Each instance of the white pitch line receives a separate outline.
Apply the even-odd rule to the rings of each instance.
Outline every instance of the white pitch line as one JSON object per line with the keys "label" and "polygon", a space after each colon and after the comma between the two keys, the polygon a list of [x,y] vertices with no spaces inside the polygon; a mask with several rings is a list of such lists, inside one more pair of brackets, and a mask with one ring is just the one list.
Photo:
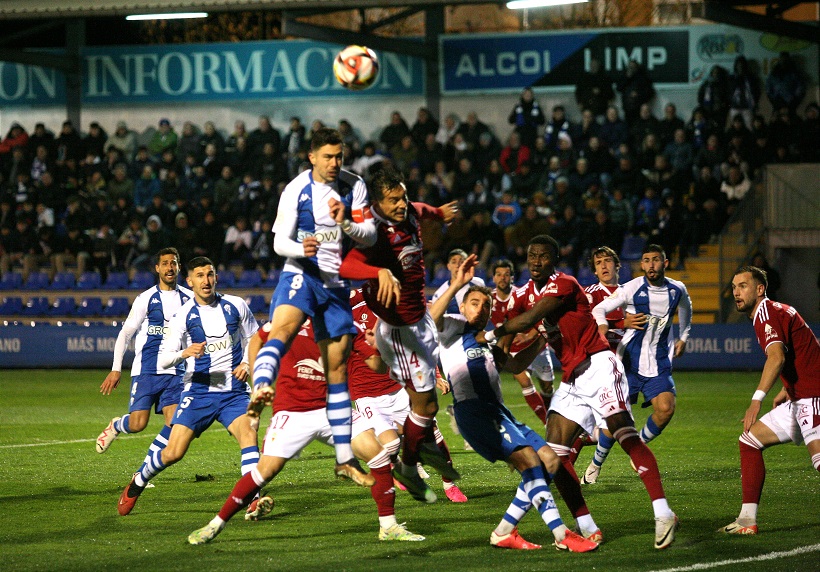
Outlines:
{"label": "white pitch line", "polygon": [[[35,443],[20,444],[0,445],[0,449],[20,448],[46,446],[91,442],[95,442],[96,438],[88,438],[86,439],[67,440],[59,441],[50,441]],[[131,435],[118,438],[120,439],[144,438],[148,435]]]}
{"label": "white pitch line", "polygon": [[708,563],[699,563],[694,565],[657,570],[651,572],[687,572],[701,570],[706,570],[723,566],[745,563],[780,559],[803,554],[820,551],[820,544],[814,544],[787,551],[772,552],[767,554],[739,559],[726,560]]}

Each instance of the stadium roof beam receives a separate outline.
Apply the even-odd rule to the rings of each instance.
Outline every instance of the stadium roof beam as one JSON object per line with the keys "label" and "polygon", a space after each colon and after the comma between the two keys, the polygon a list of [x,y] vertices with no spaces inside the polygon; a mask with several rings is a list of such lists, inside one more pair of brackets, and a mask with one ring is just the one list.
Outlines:
{"label": "stadium roof beam", "polygon": [[[776,16],[781,16],[784,11],[802,3],[797,1],[775,2],[757,2],[749,0],[732,0],[728,1],[712,0],[705,0],[704,7],[704,15],[706,19],[750,29],[777,34],[783,36],[808,41],[814,43],[820,43],[820,28],[815,24],[788,21]],[[751,5],[766,5],[766,15],[754,13],[736,6],[748,6]]]}

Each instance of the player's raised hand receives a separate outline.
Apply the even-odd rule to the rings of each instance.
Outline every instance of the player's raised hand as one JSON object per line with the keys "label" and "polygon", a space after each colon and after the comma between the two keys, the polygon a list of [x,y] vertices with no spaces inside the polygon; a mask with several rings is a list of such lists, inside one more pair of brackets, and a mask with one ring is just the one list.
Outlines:
{"label": "player's raised hand", "polygon": [[110,371],[106,377],[100,387],[100,392],[105,395],[109,395],[113,390],[117,388],[121,377],[121,372],[115,371]]}
{"label": "player's raised hand", "polygon": [[308,258],[315,256],[318,252],[319,247],[319,243],[317,239],[312,236],[308,236],[303,239],[302,243],[305,257]]}
{"label": "player's raised hand", "polygon": [[344,219],[345,209],[344,205],[338,200],[334,198],[330,198],[328,202],[329,210],[331,218],[333,218],[337,224],[341,224]]}
{"label": "player's raised hand", "polygon": [[394,276],[390,270],[386,268],[381,268],[378,273],[379,286],[377,296],[377,301],[386,308],[391,307],[394,299],[397,306],[400,301],[401,285],[398,279]]}
{"label": "player's raised hand", "polygon": [[639,313],[633,314],[628,312],[624,312],[624,325],[625,329],[629,329],[644,330],[648,321],[648,316],[643,313]]}
{"label": "player's raised hand", "polygon": [[449,224],[454,219],[459,207],[457,201],[453,201],[439,207],[442,213],[444,223]]}
{"label": "player's raised hand", "polygon": [[461,286],[468,284],[475,276],[475,269],[477,265],[477,257],[475,254],[471,254],[465,259],[457,270],[453,278],[453,281]]}

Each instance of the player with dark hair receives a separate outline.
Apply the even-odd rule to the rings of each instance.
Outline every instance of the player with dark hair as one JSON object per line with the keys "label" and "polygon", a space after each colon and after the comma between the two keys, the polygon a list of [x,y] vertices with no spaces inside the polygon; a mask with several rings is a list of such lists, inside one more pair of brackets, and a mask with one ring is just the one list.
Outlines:
{"label": "player with dark hair", "polygon": [[166,468],[182,459],[191,443],[215,421],[219,421],[237,441],[241,449],[241,468],[243,476],[255,467],[259,459],[256,430],[246,412],[249,404],[249,369],[247,349],[248,341],[258,328],[253,313],[241,297],[216,293],[217,276],[213,263],[207,257],[194,257],[186,266],[188,272],[187,281],[193,292],[193,297],[184,304],[169,322],[157,356],[157,365],[161,368],[173,368],[185,362],[184,384],[166,447],[152,454],[121,494],[118,505],[118,513],[123,516],[130,513],[149,481]]}
{"label": "player with dark hair", "polygon": [[621,362],[612,353],[604,336],[598,331],[587,296],[574,277],[554,269],[560,250],[556,239],[546,235],[533,237],[528,246],[528,259],[535,259],[549,278],[541,297],[531,309],[490,332],[478,332],[476,339],[478,343],[488,342],[492,343],[506,335],[529,330],[540,323],[549,335],[563,368],[562,382],[552,398],[547,426],[549,443],[570,475],[577,481],[569,456],[570,446],[581,431],[592,432],[597,419],[603,418],[612,434],[631,459],[649,494],[655,515],[655,548],[664,549],[674,541],[678,520],[667,503],[656,460],[652,452],[641,440],[635,428],[627,396],[628,387]]}
{"label": "player with dark hair", "polygon": [[344,260],[340,272],[342,277],[367,281],[363,288],[363,295],[368,307],[380,318],[375,333],[376,343],[382,358],[390,367],[391,377],[403,385],[410,396],[411,410],[404,425],[404,442],[401,460],[395,465],[394,476],[416,500],[432,504],[437,497],[418,475],[417,462],[427,464],[449,479],[456,481],[460,476],[435,444],[434,422],[438,407],[436,391],[436,369],[438,358],[438,339],[436,329],[428,311],[425,293],[425,271],[420,223],[422,219],[433,218],[447,223],[452,220],[457,207],[455,202],[436,207],[409,201],[401,172],[387,168],[380,171],[370,183],[373,200],[373,211],[378,237],[373,247],[353,249]]}
{"label": "player with dark hair", "polygon": [[172,316],[194,295],[192,291],[177,284],[179,272],[179,252],[174,248],[164,248],[157,252],[155,269],[159,279],[158,284],[139,294],[136,298],[116,340],[112,368],[101,385],[100,392],[107,396],[117,388],[121,378],[122,361],[129,342],[135,337],[135,356],[131,369],[131,388],[128,414],[113,418],[96,440],[97,453],[104,453],[120,433],[139,433],[147,426],[152,409],[164,416],[165,424],[150,446],[146,461],[153,454],[165,447],[171,431],[171,424],[182,390],[182,366],[163,368],[158,365],[157,358],[160,346]]}
{"label": "player with dark hair", "polygon": [[[450,278],[440,285],[430,298],[431,303],[436,301],[447,289],[456,271],[468,256],[467,252],[460,248],[456,248],[449,251],[447,257],[447,268],[450,273]],[[484,280],[479,277],[474,276],[471,283],[462,288],[451,301],[447,312],[454,313],[458,313],[458,306],[463,299],[463,297],[470,285],[474,285],[485,286]]]}
{"label": "player with dark hair", "polygon": [[[623,363],[629,384],[629,397],[632,404],[638,403],[639,392],[643,394],[645,401],[642,407],[652,406],[653,411],[639,435],[644,444],[659,436],[673,418],[676,404],[676,389],[672,375],[672,360],[684,354],[691,326],[692,307],[688,292],[684,283],[666,277],[665,272],[668,262],[663,248],[655,244],[649,244],[644,247],[641,259],[641,266],[644,276],[633,279],[614,291],[611,295],[595,306],[592,312],[601,332],[606,336],[610,326],[607,314],[620,308],[632,314],[644,313],[647,318],[644,327],[627,329],[618,346],[617,352]],[[679,337],[675,339],[672,329],[674,315],[676,311],[679,319]],[[597,479],[596,468],[600,471],[600,466],[589,467],[590,477]],[[599,451],[603,448],[599,442]]]}
{"label": "player with dark hair", "polygon": [[374,479],[362,470],[351,449],[351,407],[347,381],[347,361],[355,329],[348,300],[349,284],[338,275],[344,252],[351,244],[372,245],[376,236],[374,223],[369,213],[367,190],[362,178],[341,168],[343,161],[342,136],[336,129],[320,128],[312,135],[309,159],[313,167],[296,176],[282,192],[274,225],[274,251],[285,259],[284,269],[271,301],[271,335],[257,357],[253,374],[254,390],[251,413],[257,416],[266,403],[272,400],[281,360],[307,317],[313,318],[315,340],[321,349],[328,389],[327,415],[333,431],[336,456],[335,473],[364,486],[371,486]]}
{"label": "player with dark hair", "polygon": [[[759,345],[766,355],[766,360],[759,383],[744,417],[742,434],[739,439],[742,492],[742,504],[739,518],[719,530],[726,533],[749,535],[758,534],[757,513],[763,489],[766,472],[762,451],[769,447],[789,442],[806,444],[814,468],[820,472],[820,346],[814,334],[797,311],[791,306],[766,298],[767,278],[765,271],[753,266],[747,266],[740,269],[732,280],[732,291],[737,311],[748,315],[752,322]],[[763,400],[776,383],[779,376],[784,386],[774,399],[771,411],[758,419]]]}
{"label": "player with dark hair", "polygon": [[602,536],[588,512],[576,518],[578,526],[589,538],[567,529],[560,517],[549,487],[549,478],[561,470],[561,463],[547,443],[534,431],[518,421],[504,404],[500,387],[499,364],[506,364],[511,371],[521,371],[543,347],[545,341],[542,337],[510,359],[499,347],[492,351],[488,345],[477,340],[476,336],[488,323],[491,307],[491,290],[481,286],[469,286],[457,314],[446,313],[447,304],[460,288],[469,283],[474,271],[475,255],[467,258],[457,271],[450,286],[439,299],[431,305],[430,312],[440,333],[442,367],[453,390],[454,410],[459,429],[480,455],[490,462],[506,461],[520,473],[521,480],[514,499],[503,518],[490,537],[491,545],[502,548],[530,550],[541,547],[527,541],[517,532],[517,524],[534,505],[554,536],[556,548],[576,552],[588,552],[596,549]]}
{"label": "player with dark hair", "polygon": [[[495,287],[492,291],[492,306],[490,320],[495,327],[500,326],[506,319],[508,314],[515,306],[516,300],[512,286],[514,275],[514,266],[512,262],[506,259],[500,259],[492,265],[491,270]],[[544,425],[546,424],[547,410],[544,397],[535,387],[528,371],[523,371],[513,375],[521,387],[521,390],[526,402]],[[511,352],[519,351],[528,344],[518,347],[512,347]],[[447,313],[454,313],[450,307]]]}

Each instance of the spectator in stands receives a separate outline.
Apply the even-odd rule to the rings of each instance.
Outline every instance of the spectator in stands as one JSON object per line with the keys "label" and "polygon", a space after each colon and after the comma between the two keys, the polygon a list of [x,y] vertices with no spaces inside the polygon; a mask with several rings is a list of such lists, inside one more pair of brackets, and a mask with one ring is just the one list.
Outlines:
{"label": "spectator in stands", "polygon": [[518,131],[515,131],[510,134],[508,141],[508,145],[502,149],[499,159],[502,167],[505,173],[512,174],[519,171],[521,164],[530,160],[531,154],[531,148],[524,144]]}
{"label": "spectator in stands", "polygon": [[756,267],[765,271],[768,280],[768,284],[766,290],[766,296],[772,300],[778,300],[777,294],[782,284],[780,274],[775,268],[771,267],[763,253],[759,252],[753,255],[751,264]]}
{"label": "spectator in stands", "polygon": [[538,133],[539,127],[545,123],[545,117],[537,100],[535,100],[533,92],[531,88],[527,86],[521,93],[518,103],[515,105],[508,118],[508,122],[515,126],[514,131],[518,134],[521,145],[528,148],[532,148]]}
{"label": "spectator in stands", "polygon": [[786,107],[792,116],[796,115],[797,108],[804,98],[806,91],[806,82],[788,51],[783,51],[772,68],[766,80],[766,93],[774,111]]}
{"label": "spectator in stands", "polygon": [[730,99],[728,75],[726,70],[718,65],[714,65],[711,69],[707,77],[699,88],[697,97],[699,106],[703,109],[704,113],[709,120],[715,122],[719,129],[723,129],[725,126],[730,107]]}
{"label": "spectator in stands", "polygon": [[647,103],[640,105],[639,115],[629,127],[629,140],[633,148],[638,149],[646,140],[647,135],[651,134],[656,137],[659,135],[659,121],[652,113],[651,106]]}
{"label": "spectator in stands", "polygon": [[674,134],[679,129],[685,129],[685,124],[682,118],[677,115],[677,108],[673,103],[669,103],[664,106],[664,117],[658,122],[657,133],[659,140],[662,149],[674,140]]}
{"label": "spectator in stands", "polygon": [[410,167],[416,163],[418,156],[418,150],[414,138],[409,134],[403,137],[398,144],[390,149],[390,153],[394,166],[406,176],[409,172]]}
{"label": "spectator in stands", "polygon": [[763,129],[755,132],[753,136],[754,141],[748,155],[748,160],[749,170],[753,179],[759,179],[762,167],[768,164],[776,161],[776,156],[768,135],[768,130]]}
{"label": "spectator in stands", "polygon": [[146,271],[150,270],[150,266],[152,263],[152,253],[158,252],[162,249],[171,246],[171,235],[168,230],[164,226],[160,217],[156,215],[152,215],[147,218],[146,226],[149,244],[148,249],[148,258],[139,264],[135,263],[141,270]]}
{"label": "spectator in stands", "polygon": [[44,145],[39,145],[36,149],[34,158],[32,160],[30,166],[30,179],[33,185],[37,185],[40,181],[42,174],[48,171],[53,171],[56,166],[53,161],[48,152],[48,148]]}
{"label": "spectator in stands", "polygon": [[673,140],[665,146],[663,153],[672,169],[676,181],[676,185],[687,184],[692,181],[692,168],[694,161],[694,151],[692,145],[686,138],[686,133],[683,128],[679,128],[674,133]]}
{"label": "spectator in stands", "polygon": [[90,123],[88,133],[83,140],[84,155],[94,157],[101,159],[105,153],[105,146],[109,136],[96,120]]}
{"label": "spectator in stands", "polygon": [[570,190],[578,194],[583,193],[592,183],[601,183],[596,174],[590,172],[588,159],[584,157],[580,157],[575,163],[575,167],[567,176]]}
{"label": "spectator in stands", "polygon": [[522,213],[521,207],[511,190],[505,190],[501,196],[500,201],[493,210],[492,219],[495,224],[503,230],[515,224],[521,219]]}
{"label": "spectator in stands", "polygon": [[19,175],[24,173],[26,176],[22,184],[27,185],[30,180],[31,166],[31,162],[27,157],[25,153],[25,147],[21,146],[15,146],[12,150],[10,156],[5,156],[2,165],[2,177],[6,182],[6,187],[10,189],[14,193],[17,191]]}
{"label": "spectator in stands", "polygon": [[417,112],[417,118],[411,129],[411,135],[416,146],[419,147],[423,145],[427,135],[432,134],[435,136],[439,129],[439,123],[432,115],[429,109],[425,107],[421,107]]}
{"label": "spectator in stands", "polygon": [[602,116],[615,96],[612,86],[612,80],[601,66],[599,58],[592,58],[589,63],[589,70],[581,73],[575,88],[575,98],[580,111],[589,110],[593,116]]}
{"label": "spectator in stands", "polygon": [[725,196],[727,207],[727,213],[730,217],[735,211],[739,202],[744,198],[751,188],[751,182],[740,167],[737,165],[731,165],[728,170],[728,174],[721,184],[720,191]]}
{"label": "spectator in stands", "polygon": [[153,156],[155,160],[159,160],[163,152],[167,149],[177,149],[178,137],[167,118],[162,118],[159,122],[158,127],[147,146],[149,153]]}
{"label": "spectator in stands", "polygon": [[643,185],[642,193],[645,197],[645,189],[647,185],[653,186],[656,190],[671,187],[675,184],[674,173],[666,155],[660,154],[655,157],[655,162],[653,166],[648,169],[641,169],[642,187]]}
{"label": "spectator in stands", "polygon": [[244,173],[253,168],[254,160],[248,149],[247,143],[247,139],[240,137],[235,142],[234,146],[230,147],[226,146],[226,154],[225,158],[226,164],[230,165],[235,173]]}
{"label": "spectator in stands", "polygon": [[262,155],[266,143],[272,144],[276,155],[280,154],[280,148],[281,138],[279,132],[271,125],[270,118],[265,115],[261,115],[258,120],[258,127],[250,133],[247,139],[248,148],[251,155],[255,157]]}
{"label": "spectator in stands", "polygon": [[740,55],[735,59],[733,72],[729,78],[729,99],[730,107],[729,114],[733,119],[736,115],[740,115],[746,127],[751,128],[753,116],[757,108],[760,92],[759,81],[753,73],[745,56]]}
{"label": "spectator in stands", "polygon": [[636,159],[638,168],[643,169],[649,169],[654,165],[655,157],[662,152],[657,136],[653,133],[648,133],[642,142],[636,149]]}
{"label": "spectator in stands", "polygon": [[411,134],[410,129],[399,111],[393,111],[391,115],[390,124],[383,129],[379,137],[382,149],[388,151],[396,146],[406,136]]}
{"label": "spectator in stands", "polygon": [[260,181],[265,176],[270,176],[275,182],[284,181],[287,177],[287,172],[280,155],[276,153],[276,149],[273,143],[268,142],[263,147],[262,153],[257,159],[253,171],[255,180]]}
{"label": "spectator in stands", "polygon": [[472,162],[466,158],[462,158],[459,162],[453,177],[453,182],[451,188],[451,200],[459,200],[462,204],[469,194],[473,193],[476,187],[476,183],[480,181],[480,177],[473,167]]}
{"label": "spectator in stands", "polygon": [[197,228],[197,237],[194,250],[195,255],[200,256],[207,256],[212,259],[215,265],[220,266],[222,262],[221,255],[224,243],[225,235],[225,231],[218,219],[216,215],[213,211],[206,211],[203,215],[202,223]]}
{"label": "spectator in stands", "polygon": [[221,263],[226,267],[233,262],[241,262],[246,269],[253,268],[254,261],[251,255],[252,241],[252,233],[248,226],[248,220],[243,216],[238,216],[235,220],[234,224],[227,228],[222,249]]}
{"label": "spectator in stands", "polygon": [[134,133],[129,130],[125,121],[117,121],[115,132],[106,141],[104,149],[106,152],[110,149],[118,149],[122,154],[123,158],[126,163],[130,162],[133,158],[136,151],[136,137]]}
{"label": "spectator in stands", "polygon": [[705,165],[699,168],[698,177],[693,183],[690,190],[689,196],[694,199],[699,208],[704,208],[704,203],[708,200],[713,200],[720,204],[722,200],[720,189],[721,180],[717,177],[718,171],[707,165]]}
{"label": "spectator in stands", "polygon": [[783,147],[785,151],[784,155],[789,159],[779,162],[798,162],[801,156],[800,143],[800,137],[795,135],[800,133],[801,129],[799,118],[791,113],[787,107],[784,106],[776,110],[769,127],[769,131],[771,134],[771,144],[776,154],[778,147]]}
{"label": "spectator in stands", "polygon": [[470,216],[468,224],[468,233],[469,239],[464,245],[468,253],[475,254],[478,258],[477,264],[479,268],[486,270],[491,259],[500,251],[500,247],[503,243],[503,234],[497,225],[492,221],[490,212],[486,211],[475,211]]}
{"label": "spectator in stands", "polygon": [[654,228],[650,230],[647,240],[648,243],[659,244],[663,247],[665,252],[669,252],[670,263],[678,244],[680,233],[680,228],[681,222],[674,217],[672,207],[664,202],[661,202],[657,212],[656,224]]}
{"label": "spectator in stands", "polygon": [[54,262],[55,268],[57,273],[67,272],[67,265],[76,265],[76,276],[79,277],[87,269],[91,255],[92,245],[90,237],[80,229],[76,227],[72,227],[68,229],[67,235],[59,242],[59,247],[55,250],[54,257]]}
{"label": "spectator in stands", "polygon": [[474,149],[473,154],[476,165],[481,169],[486,166],[487,172],[492,161],[499,161],[502,150],[501,144],[497,137],[489,131],[483,131],[478,138],[478,144]]}
{"label": "spectator in stands", "polygon": [[182,159],[191,156],[198,159],[200,152],[200,135],[195,125],[190,121],[185,121],[175,149],[176,156]]}
{"label": "spectator in stands", "polygon": [[234,129],[225,142],[224,151],[226,155],[230,155],[236,152],[237,146],[237,141],[240,139],[247,140],[248,134],[244,120],[236,120],[234,124]]}
{"label": "spectator in stands", "polygon": [[64,167],[67,161],[73,161],[77,163],[83,158],[83,149],[82,140],[75,130],[71,121],[67,120],[63,122],[60,134],[56,140],[56,164],[60,167]]}
{"label": "spectator in stands", "polygon": [[113,178],[113,173],[116,167],[120,164],[124,164],[125,162],[123,155],[118,149],[112,147],[107,150],[103,159],[101,166],[101,171],[105,180],[107,181]]}
{"label": "spectator in stands", "polygon": [[553,107],[551,119],[546,123],[543,137],[549,150],[557,153],[559,137],[562,133],[569,137],[571,133],[575,128],[570,122],[566,115],[564,105],[557,105]]}
{"label": "spectator in stands", "polygon": [[707,238],[707,229],[704,221],[702,212],[697,200],[693,197],[684,198],[685,206],[682,217],[678,248],[679,255],[677,267],[679,270],[685,268],[685,262],[687,258],[697,256],[698,248]]}
{"label": "spectator in stands", "polygon": [[643,191],[643,196],[638,203],[635,210],[635,231],[643,235],[649,235],[653,229],[657,228],[658,218],[658,211],[661,204],[661,200],[654,185],[650,184],[646,184]]}
{"label": "spectator in stands", "polygon": [[614,234],[618,239],[610,245],[616,252],[620,252],[625,236],[634,226],[634,211],[631,202],[625,196],[623,189],[615,187],[612,192],[612,196],[609,202],[608,214],[611,227]]}
{"label": "spectator in stands", "polygon": [[5,159],[16,148],[20,147],[24,149],[28,146],[29,136],[23,126],[16,122],[13,122],[6,136],[0,143],[0,160]]}
{"label": "spectator in stands", "polygon": [[129,222],[128,226],[117,239],[115,249],[114,250],[118,264],[121,269],[128,269],[136,262],[144,263],[149,254],[149,248],[150,244],[147,229],[143,225],[141,216],[134,216]]}
{"label": "spectator in stands", "polygon": [[35,125],[34,132],[29,137],[27,145],[28,153],[33,156],[36,154],[36,149],[41,145],[45,146],[48,152],[49,157],[55,158],[56,146],[54,134],[45,127],[44,123],[38,121]]}
{"label": "spectator in stands", "polygon": [[629,139],[629,131],[627,123],[620,118],[616,107],[610,106],[606,112],[606,119],[599,131],[599,137],[604,148],[608,149],[611,154],[614,154],[617,149],[621,144],[628,143]]}
{"label": "spectator in stands", "polygon": [[598,245],[606,245],[618,252],[619,252],[625,236],[614,228],[607,213],[603,210],[599,210],[592,213],[592,222],[585,226],[585,235],[582,240],[584,251],[581,258],[587,261],[590,249],[594,249]]}
{"label": "spectator in stands", "polygon": [[817,141],[820,141],[820,107],[816,102],[811,102],[806,107],[804,111],[804,116],[798,136],[801,152],[801,157],[804,162],[820,162],[820,145],[817,145]]}
{"label": "spectator in stands", "polygon": [[98,228],[103,220],[112,221],[113,211],[112,206],[105,194],[99,194],[89,207],[89,223],[91,228]]}
{"label": "spectator in stands", "polygon": [[36,232],[27,217],[18,213],[15,219],[14,227],[6,226],[0,240],[0,271],[5,274],[11,271],[13,266],[22,265],[23,280],[27,280],[30,273],[38,270],[37,255],[41,253]]}
{"label": "spectator in stands", "polygon": [[371,168],[380,163],[384,160],[384,156],[377,152],[377,148],[375,142],[371,141],[367,141],[363,147],[363,152],[361,156],[356,158],[351,166],[351,170],[363,177],[367,182],[370,178],[371,174]]}
{"label": "spectator in stands", "polygon": [[471,190],[466,196],[464,202],[465,216],[470,217],[477,212],[485,212],[489,215],[495,210],[495,199],[492,194],[487,188],[483,179],[477,178],[475,181]]}
{"label": "spectator in stands", "polygon": [[[460,124],[457,130],[463,137],[471,151],[475,151],[479,144],[480,139],[484,133],[490,133],[493,139],[496,139],[492,135],[488,126],[479,120],[475,111],[470,111],[467,115],[464,123]],[[500,153],[500,144],[499,151]]]}
{"label": "spectator in stands", "polygon": [[263,218],[260,222],[260,230],[254,241],[251,251],[251,257],[254,262],[254,267],[259,268],[263,271],[266,277],[269,273],[273,261],[277,256],[274,251],[273,244],[274,235],[271,231],[272,225],[269,218]]}
{"label": "spectator in stands", "polygon": [[511,189],[520,202],[528,202],[536,191],[539,190],[539,175],[532,170],[532,163],[529,161],[525,161],[520,166],[519,170],[511,174]]}
{"label": "spectator in stands", "polygon": [[456,133],[451,144],[445,147],[445,161],[449,170],[455,170],[461,159],[466,158],[472,161],[473,159],[473,153],[469,150],[466,142],[461,134]]}
{"label": "spectator in stands", "polygon": [[[580,123],[576,125],[571,135],[575,148],[579,150],[585,149],[588,145],[590,138],[594,136],[598,136],[600,132],[600,125],[591,111],[587,109],[582,112]],[[603,114],[601,118],[603,121]]]}
{"label": "spectator in stands", "polygon": [[164,151],[159,161],[155,166],[155,171],[159,180],[162,182],[167,178],[167,172],[173,169],[178,169],[179,164],[176,156],[174,150],[169,148]]}
{"label": "spectator in stands", "polygon": [[[450,113],[445,117],[444,122],[440,125],[438,130],[434,137],[434,141],[443,147],[450,144],[454,135],[460,131],[461,124],[456,114]],[[468,147],[472,151],[477,143],[477,139],[472,145],[468,140]],[[425,144],[428,139],[428,137],[425,137]],[[465,141],[467,140],[465,136]]]}
{"label": "spectator in stands", "polygon": [[142,215],[145,220],[154,215],[158,216],[164,228],[172,228],[174,221],[174,214],[175,214],[165,200],[162,194],[157,194],[152,197],[152,202]]}
{"label": "spectator in stands", "polygon": [[433,172],[436,161],[444,161],[444,146],[436,140],[436,136],[432,134],[427,134],[424,144],[418,149],[417,158],[417,163],[421,173],[424,175]]}
{"label": "spectator in stands", "polygon": [[508,255],[514,262],[519,263],[523,262],[526,257],[526,246],[532,237],[542,234],[550,234],[552,226],[548,219],[538,214],[537,206],[531,202],[524,209],[522,218],[512,225],[504,229],[505,247]]}
{"label": "spectator in stands", "polygon": [[552,195],[555,191],[555,183],[558,178],[562,176],[566,176],[566,171],[561,166],[560,159],[556,156],[551,156],[548,162],[547,169],[542,174],[538,185],[539,189],[545,191],[548,195]]}
{"label": "spectator in stands", "polygon": [[91,265],[100,275],[103,283],[107,280],[109,269],[115,262],[114,252],[117,240],[109,224],[104,221],[102,225],[92,234],[92,242]]}
{"label": "spectator in stands", "polygon": [[579,203],[579,215],[586,220],[593,220],[596,212],[601,211],[605,212],[609,207],[609,202],[610,198],[597,182],[592,182],[583,193],[580,197]]}
{"label": "spectator in stands", "polygon": [[705,167],[711,169],[715,177],[720,176],[720,168],[725,159],[724,149],[719,144],[719,139],[717,134],[710,134],[707,139],[705,147],[701,148],[696,154],[694,162],[694,168],[700,171]]}
{"label": "spectator in stands", "polygon": [[134,189],[133,204],[138,213],[143,214],[151,203],[152,197],[156,194],[160,194],[161,190],[160,183],[156,176],[152,165],[146,164],[139,179],[134,183]]}
{"label": "spectator in stands", "polygon": [[353,159],[361,153],[362,143],[361,139],[356,130],[347,119],[341,119],[338,123],[337,129],[342,136],[343,144],[347,145],[351,151],[350,158]]}
{"label": "spectator in stands", "polygon": [[203,128],[203,132],[199,137],[198,141],[199,149],[199,157],[203,158],[208,155],[207,150],[208,145],[214,145],[215,149],[214,155],[220,157],[222,156],[224,152],[225,142],[223,137],[217,130],[215,124],[211,121],[205,121]]}
{"label": "spectator in stands", "polygon": [[222,218],[230,219],[238,197],[240,183],[240,179],[236,177],[230,165],[226,165],[222,167],[219,179],[214,183],[214,207],[220,214]]}
{"label": "spectator in stands", "polygon": [[582,220],[577,214],[576,207],[572,204],[566,204],[562,211],[559,211],[561,215],[552,228],[551,235],[560,243],[559,256],[559,264],[570,268],[572,274],[577,274],[579,261],[583,253],[583,238],[586,233],[585,225]]}
{"label": "spectator in stands", "polygon": [[555,180],[554,188],[554,192],[548,195],[548,203],[553,212],[558,216],[562,213],[567,205],[571,205],[577,212],[580,201],[580,193],[576,193],[570,189],[568,178],[562,175]]}
{"label": "spectator in stands", "polygon": [[720,133],[721,130],[716,122],[707,117],[702,108],[697,107],[692,110],[692,115],[686,126],[687,139],[691,142],[695,154],[706,145],[707,138],[712,134]]}
{"label": "spectator in stands", "polygon": [[636,204],[642,194],[642,189],[638,187],[641,180],[641,172],[638,168],[634,166],[632,158],[627,155],[619,158],[616,170],[612,172],[610,187],[612,190],[619,189],[623,191],[625,198],[634,204]]}
{"label": "spectator in stands", "polygon": [[208,177],[215,180],[220,176],[224,162],[221,155],[218,151],[217,145],[213,143],[210,143],[206,145],[201,163]]}
{"label": "spectator in stands", "polygon": [[624,112],[627,124],[631,124],[639,115],[640,106],[645,103],[649,103],[655,97],[655,90],[652,81],[644,67],[640,63],[633,59],[631,59],[628,64],[623,77],[619,78],[616,83],[617,90],[621,95],[622,108]]}
{"label": "spectator in stands", "polygon": [[150,156],[147,146],[141,144],[137,149],[137,151],[129,167],[129,177],[135,181],[141,176],[145,165],[155,165],[156,161]]}
{"label": "spectator in stands", "polygon": [[484,177],[485,185],[497,202],[501,199],[502,194],[511,188],[511,179],[509,175],[504,172],[501,166],[500,162],[497,158],[489,161],[487,171]]}

